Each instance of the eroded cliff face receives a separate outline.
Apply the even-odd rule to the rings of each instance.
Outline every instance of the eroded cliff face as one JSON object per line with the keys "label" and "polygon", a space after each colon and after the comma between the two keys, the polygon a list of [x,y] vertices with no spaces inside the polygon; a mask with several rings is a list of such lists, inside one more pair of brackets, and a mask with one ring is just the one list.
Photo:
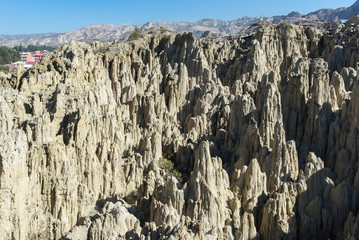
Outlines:
{"label": "eroded cliff face", "polygon": [[[89,45],[73,42],[65,46],[28,71],[3,79],[0,97],[0,169],[0,226],[2,239],[167,239],[342,239],[359,237],[359,87],[355,67],[359,56],[356,50],[335,46],[334,36],[314,29],[282,25],[257,26],[252,33],[230,43],[220,44],[197,42],[190,33],[179,35],[148,35],[146,39],[127,43],[96,43]],[[164,162],[174,162],[175,171]]]}

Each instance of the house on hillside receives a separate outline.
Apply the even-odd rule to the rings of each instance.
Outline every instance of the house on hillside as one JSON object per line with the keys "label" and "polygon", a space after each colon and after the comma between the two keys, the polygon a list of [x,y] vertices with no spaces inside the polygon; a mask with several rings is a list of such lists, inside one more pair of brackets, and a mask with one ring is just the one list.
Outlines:
{"label": "house on hillside", "polygon": [[34,62],[37,63],[39,63],[44,55],[48,52],[46,51],[35,51],[33,54],[34,58]]}
{"label": "house on hillside", "polygon": [[31,52],[22,52],[20,53],[21,61],[22,62],[25,64],[28,62],[31,62],[35,60],[31,58],[33,57],[32,56]]}
{"label": "house on hillside", "polygon": [[31,65],[30,67],[35,64],[40,62],[42,58],[47,52],[46,50],[44,51],[26,52],[22,52],[20,53],[21,59],[21,61],[24,65],[25,63],[25,67],[27,70],[27,66]]}

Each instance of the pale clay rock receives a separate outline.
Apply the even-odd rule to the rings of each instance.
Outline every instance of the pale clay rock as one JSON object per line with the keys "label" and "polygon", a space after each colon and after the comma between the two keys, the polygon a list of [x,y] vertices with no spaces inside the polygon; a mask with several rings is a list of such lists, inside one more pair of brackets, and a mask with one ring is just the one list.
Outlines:
{"label": "pale clay rock", "polygon": [[[250,33],[229,43],[209,43],[196,41],[191,33],[146,35],[144,39],[131,42],[96,43],[90,44],[72,42],[64,46],[27,71],[21,70],[12,76],[0,74],[0,162],[0,239],[263,239],[355,239],[359,237],[359,173],[358,168],[359,90],[355,66],[359,59],[357,52],[334,44],[333,37],[321,31],[302,27],[271,24],[257,27]],[[175,165],[163,165],[163,157]]]}

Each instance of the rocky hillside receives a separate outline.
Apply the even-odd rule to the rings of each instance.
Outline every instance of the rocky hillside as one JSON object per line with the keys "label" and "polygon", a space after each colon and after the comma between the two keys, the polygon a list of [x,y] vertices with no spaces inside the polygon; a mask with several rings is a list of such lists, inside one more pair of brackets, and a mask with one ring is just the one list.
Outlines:
{"label": "rocky hillside", "polygon": [[62,46],[62,45],[71,41],[78,41],[90,43],[97,41],[108,42],[108,41],[121,40],[125,39],[130,33],[134,31],[136,26],[131,24],[125,24],[117,26],[110,24],[100,24],[98,25],[93,25],[87,26],[79,30],[72,30],[65,33],[41,34],[35,38],[31,35],[19,35],[17,38],[16,35],[0,35],[0,40],[4,41],[4,45],[9,47],[35,45],[45,45],[49,46],[58,47]]}
{"label": "rocky hillside", "polygon": [[33,45],[45,45],[58,47],[73,40],[89,43],[96,41],[107,42],[107,41],[124,40],[132,32],[137,28],[144,32],[148,32],[163,27],[173,32],[193,32],[196,38],[200,38],[204,32],[209,31],[223,36],[228,35],[238,34],[258,21],[265,21],[276,24],[285,21],[289,23],[294,23],[297,21],[316,21],[323,22],[338,21],[341,19],[349,19],[355,17],[359,14],[359,0],[351,6],[335,9],[322,9],[305,15],[298,12],[292,12],[287,15],[268,17],[242,17],[234,20],[226,21],[211,19],[204,19],[194,22],[151,22],[141,25],[125,24],[118,26],[107,24],[91,25],[78,30],[73,30],[65,33],[29,35],[0,35],[0,40],[7,46],[12,47],[22,45],[22,46]]}
{"label": "rocky hillside", "polygon": [[329,9],[323,9],[307,14],[307,18],[308,17],[317,19],[321,21],[332,21],[336,19],[348,19],[356,17],[359,13],[359,1],[356,1],[354,4],[347,8]]}
{"label": "rocky hillside", "polygon": [[10,77],[1,74],[0,105],[0,170],[0,239],[329,239],[355,239],[359,237],[359,87],[356,68],[359,57],[358,50],[335,44],[339,32],[325,33],[309,28],[281,24],[260,26],[252,33],[227,44],[198,42],[191,33],[175,35],[157,33],[140,40],[124,43],[94,43],[90,45],[74,42],[67,44],[28,71],[21,71]]}

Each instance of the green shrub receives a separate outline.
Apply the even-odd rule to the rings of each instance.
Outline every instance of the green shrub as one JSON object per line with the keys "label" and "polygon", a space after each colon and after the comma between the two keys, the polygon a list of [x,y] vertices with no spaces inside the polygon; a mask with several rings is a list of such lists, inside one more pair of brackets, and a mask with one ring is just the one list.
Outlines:
{"label": "green shrub", "polygon": [[7,66],[0,66],[0,71],[6,73],[4,74],[8,74],[9,70],[9,67]]}
{"label": "green shrub", "polygon": [[282,28],[288,30],[292,29],[292,25],[285,21],[283,21],[277,26],[280,28]]}
{"label": "green shrub", "polygon": [[160,28],[160,32],[163,33],[167,32],[167,29],[161,26]]}
{"label": "green shrub", "polygon": [[133,31],[130,35],[128,39],[129,41],[136,40],[137,40],[144,37],[144,36],[138,28],[136,28],[135,31]]}
{"label": "green shrub", "polygon": [[94,51],[94,54],[103,53],[107,50],[107,47],[103,46],[99,47]]}
{"label": "green shrub", "polygon": [[160,168],[164,169],[167,173],[167,176],[172,176],[176,177],[179,181],[182,181],[183,180],[181,172],[180,172],[176,169],[175,168],[173,160],[174,160],[175,154],[173,154],[170,156],[161,157],[158,162]]}

